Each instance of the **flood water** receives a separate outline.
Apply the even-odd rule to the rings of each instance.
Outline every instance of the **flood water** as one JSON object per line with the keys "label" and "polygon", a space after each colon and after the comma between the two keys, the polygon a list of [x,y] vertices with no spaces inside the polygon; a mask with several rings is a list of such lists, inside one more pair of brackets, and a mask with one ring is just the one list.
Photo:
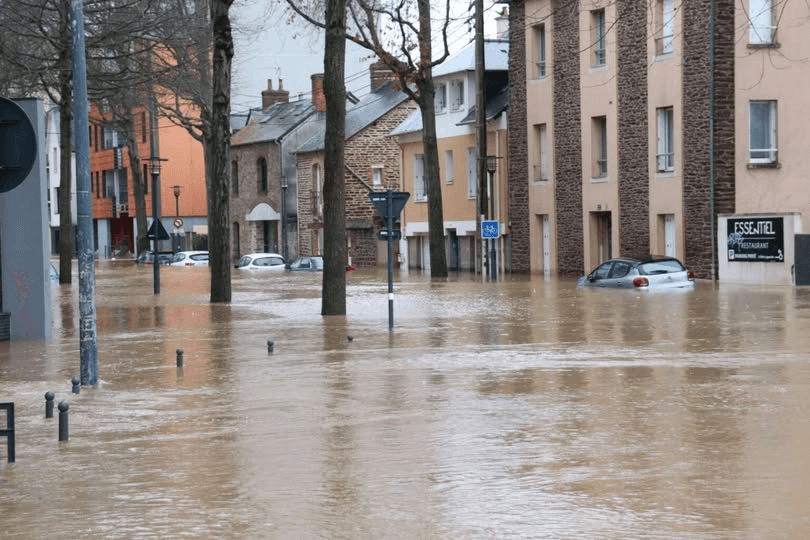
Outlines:
{"label": "flood water", "polygon": [[[386,270],[348,273],[348,315],[324,318],[320,314],[320,274],[234,275],[232,304],[211,306],[207,268],[161,268],[161,295],[152,294],[152,268],[106,262],[96,269],[99,384],[72,395],[70,379],[79,374],[78,279],[70,286],[52,285],[54,337],[47,342],[0,342],[0,400],[16,403],[16,463],[7,463],[5,441],[0,439],[0,538],[469,539],[494,538],[607,539],[810,539],[810,292],[808,288],[699,284],[694,291],[649,292],[576,289],[571,279],[517,276],[490,283],[465,273],[437,283],[417,273],[396,275],[393,332],[389,332]],[[44,393],[69,402],[69,441],[58,442],[58,413],[46,420]],[[176,366],[176,349],[184,349],[184,368]]]}

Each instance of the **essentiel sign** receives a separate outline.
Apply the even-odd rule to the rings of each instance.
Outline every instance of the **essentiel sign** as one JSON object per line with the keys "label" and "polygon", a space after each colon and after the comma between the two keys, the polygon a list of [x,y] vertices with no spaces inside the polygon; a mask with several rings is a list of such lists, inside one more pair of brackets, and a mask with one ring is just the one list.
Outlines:
{"label": "essentiel sign", "polygon": [[783,217],[744,217],[742,218],[728,218],[727,223],[728,260],[738,262],[784,262]]}

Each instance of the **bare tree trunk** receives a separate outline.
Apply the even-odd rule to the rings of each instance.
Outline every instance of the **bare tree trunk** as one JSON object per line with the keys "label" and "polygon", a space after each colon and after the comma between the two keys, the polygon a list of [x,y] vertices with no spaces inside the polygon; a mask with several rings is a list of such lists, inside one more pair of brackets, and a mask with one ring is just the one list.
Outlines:
{"label": "bare tree trunk", "polygon": [[[428,199],[429,245],[431,278],[447,277],[448,273],[443,218],[443,211],[434,104],[435,91],[431,67],[427,64],[421,77],[417,82],[421,99],[418,101],[422,116],[426,194]],[[418,0],[420,35],[420,58],[428,60],[432,58],[430,0]]]}
{"label": "bare tree trunk", "polygon": [[231,302],[230,223],[229,207],[230,163],[230,102],[231,66],[234,53],[234,47],[229,16],[229,10],[233,0],[211,0],[211,22],[213,30],[213,96],[211,126],[211,176],[208,185],[208,206],[210,269],[211,279],[210,302]]}
{"label": "bare tree trunk", "polygon": [[327,108],[326,112],[324,186],[324,266],[322,296],[322,315],[346,315],[345,267],[345,240],[344,187],[345,181],[344,158],[346,99],[344,76],[345,58],[346,0],[328,0],[326,8],[326,28],[324,62],[324,90]]}
{"label": "bare tree trunk", "polygon": [[126,142],[128,151],[133,188],[134,201],[137,235],[134,244],[136,255],[145,250],[148,250],[150,242],[146,237],[147,231],[147,224],[145,194],[145,182],[148,180],[143,177],[141,162],[137,140],[137,135],[131,107],[127,106],[126,111]]}
{"label": "bare tree trunk", "polygon": [[[60,123],[60,192],[58,204],[60,217],[59,238],[59,283],[68,284],[72,282],[73,229],[72,206],[73,175],[72,170],[72,115],[73,109],[71,95],[71,70],[66,68],[60,76],[60,96],[68,96],[61,100],[59,113]],[[63,65],[70,66],[70,59],[67,51],[65,51]]]}

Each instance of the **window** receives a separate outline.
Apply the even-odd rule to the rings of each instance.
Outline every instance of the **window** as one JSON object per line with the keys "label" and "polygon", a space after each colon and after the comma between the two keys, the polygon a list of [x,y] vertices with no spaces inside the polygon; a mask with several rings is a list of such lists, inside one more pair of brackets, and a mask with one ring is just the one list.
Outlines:
{"label": "window", "polygon": [[475,147],[467,147],[467,195],[468,199],[475,199],[477,196],[478,176],[477,163],[477,153]]}
{"label": "window", "polygon": [[547,124],[539,124],[534,126],[535,136],[535,146],[536,150],[535,155],[534,173],[533,177],[534,181],[547,181],[548,179],[547,131]]}
{"label": "window", "polygon": [[674,170],[674,147],[673,124],[673,107],[657,108],[657,172],[670,172]]}
{"label": "window", "polygon": [[592,144],[591,148],[592,160],[592,178],[603,178],[607,176],[607,130],[606,117],[592,117]]}
{"label": "window", "polygon": [[464,82],[462,79],[459,79],[451,81],[450,92],[451,90],[450,101],[450,106],[451,110],[456,111],[461,109],[464,105]]}
{"label": "window", "polygon": [[775,30],[773,12],[773,0],[750,0],[749,9],[749,44],[754,45],[768,45],[773,43]]}
{"label": "window", "polygon": [[421,153],[414,155],[414,195],[415,201],[424,201],[427,199],[425,191],[424,166],[424,157]]}
{"label": "window", "polygon": [[749,134],[750,156],[750,164],[773,164],[777,162],[777,116],[776,101],[750,101],[750,130]]}
{"label": "window", "polygon": [[231,169],[231,189],[233,195],[238,196],[239,192],[238,164],[238,161],[234,160],[233,159]]}
{"label": "window", "polygon": [[445,150],[444,154],[445,176],[445,182],[449,185],[454,183],[454,169],[453,150]]}
{"label": "window", "polygon": [[383,166],[381,165],[376,165],[372,167],[372,182],[374,186],[382,186]]}
{"label": "window", "polygon": [[592,66],[596,67],[605,65],[606,61],[605,40],[605,9],[591,10],[591,34],[593,54]]}
{"label": "window", "polygon": [[319,164],[314,164],[312,167],[312,182],[313,204],[313,210],[314,216],[318,217],[322,215],[323,211],[323,200],[322,187],[321,170]]}
{"label": "window", "polygon": [[124,143],[124,137],[115,130],[110,128],[102,128],[102,149],[109,149],[122,147]]}
{"label": "window", "polygon": [[534,33],[536,46],[535,51],[536,79],[542,79],[546,77],[546,45],[545,24],[539,24],[534,27]]}
{"label": "window", "polygon": [[[95,184],[96,184],[95,188],[96,198],[101,198],[100,178],[100,174],[99,171],[95,171]],[[144,166],[145,170],[146,166]]]}
{"label": "window", "polygon": [[655,42],[657,55],[661,55],[668,54],[673,52],[674,16],[674,0],[656,0],[656,38]]}
{"label": "window", "polygon": [[56,187],[55,190],[55,200],[56,198],[55,214],[59,214],[60,213],[61,201],[61,191],[60,187]]}
{"label": "window", "polygon": [[261,193],[266,193],[268,190],[268,175],[267,162],[265,158],[260,158],[258,162],[258,191]]}
{"label": "window", "polygon": [[447,106],[447,88],[445,83],[439,83],[435,85],[434,105],[436,113],[445,113]]}

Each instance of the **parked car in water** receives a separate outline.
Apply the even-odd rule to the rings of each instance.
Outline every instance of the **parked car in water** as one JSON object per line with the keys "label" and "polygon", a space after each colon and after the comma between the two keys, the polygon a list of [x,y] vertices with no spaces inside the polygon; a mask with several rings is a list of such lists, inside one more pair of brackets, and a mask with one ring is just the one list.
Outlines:
{"label": "parked car in water", "polygon": [[[154,263],[154,253],[150,250],[146,250],[141,252],[138,256],[136,260],[138,264],[145,264],[149,265]],[[158,258],[159,264],[168,265],[172,262],[174,255],[172,252],[158,252]]]}
{"label": "parked car in water", "polygon": [[241,257],[235,266],[236,269],[243,270],[272,271],[284,271],[286,268],[286,261],[282,255],[275,253],[251,253]]}
{"label": "parked car in water", "polygon": [[183,267],[198,266],[209,266],[209,253],[206,251],[180,251],[174,255],[170,266],[179,266]]}
{"label": "parked car in water", "polygon": [[322,256],[304,256],[298,258],[287,266],[290,271],[322,271],[324,267],[324,262]]}
{"label": "parked car in water", "polygon": [[685,288],[694,286],[694,274],[690,271],[677,259],[672,257],[652,255],[644,258],[614,258],[602,263],[588,275],[580,278],[577,282],[578,287],[601,287],[647,289]]}

